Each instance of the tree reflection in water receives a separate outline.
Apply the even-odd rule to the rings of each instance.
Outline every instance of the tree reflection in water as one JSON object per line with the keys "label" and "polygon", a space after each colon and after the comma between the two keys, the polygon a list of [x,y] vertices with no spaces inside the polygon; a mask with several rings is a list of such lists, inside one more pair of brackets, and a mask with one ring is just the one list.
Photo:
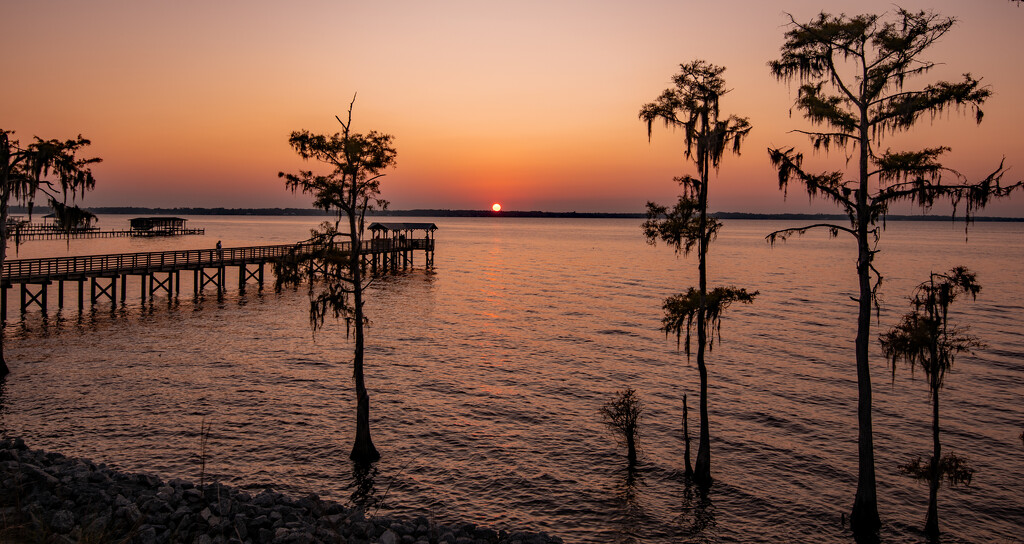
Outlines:
{"label": "tree reflection in water", "polygon": [[682,499],[681,512],[677,519],[680,533],[683,538],[682,542],[693,543],[706,543],[714,540],[716,524],[714,509],[708,490],[703,490],[687,481]]}
{"label": "tree reflection in water", "polygon": [[345,489],[351,491],[349,498],[352,505],[361,508],[365,511],[374,510],[381,507],[383,499],[378,497],[375,480],[379,473],[376,464],[352,463],[352,481]]}

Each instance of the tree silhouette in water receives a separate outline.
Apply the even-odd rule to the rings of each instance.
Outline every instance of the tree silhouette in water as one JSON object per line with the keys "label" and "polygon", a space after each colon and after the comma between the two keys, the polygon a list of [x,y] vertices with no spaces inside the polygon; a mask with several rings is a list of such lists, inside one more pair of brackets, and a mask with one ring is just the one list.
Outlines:
{"label": "tree silhouette in water", "polygon": [[951,202],[955,212],[962,209],[969,223],[972,213],[984,207],[992,198],[1008,196],[1020,183],[1005,188],[999,184],[1005,172],[1002,162],[992,173],[975,183],[939,162],[950,147],[940,146],[910,152],[881,147],[886,138],[910,130],[923,118],[932,118],[949,109],[974,111],[976,122],[982,122],[982,105],[992,92],[968,73],[956,82],[938,81],[913,89],[907,83],[928,73],[935,65],[921,56],[954,26],[955,20],[924,11],[914,13],[900,9],[886,19],[879,15],[835,16],[823,13],[808,23],[797,23],[792,17],[779,58],[769,63],[772,74],[782,81],[800,83],[795,106],[818,130],[797,130],[809,137],[815,150],[837,148],[844,152],[844,163],[856,165],[852,172],[834,171],[811,173],[803,169],[803,155],[792,149],[769,148],[770,160],[777,169],[780,188],[785,191],[791,181],[802,184],[810,197],[821,197],[839,206],[849,219],[848,225],[821,223],[773,232],[766,237],[771,243],[818,228],[826,229],[832,237],[847,234],[857,247],[856,271],[859,289],[855,348],[858,383],[858,484],[851,515],[851,527],[858,538],[873,540],[880,525],[877,503],[871,411],[871,389],[868,352],[871,316],[882,277],[873,264],[882,227],[878,225],[893,204],[907,202],[926,210],[943,198]]}
{"label": "tree silhouette in water", "polygon": [[349,333],[354,332],[353,369],[357,404],[356,435],[350,458],[358,463],[369,463],[381,458],[372,441],[369,422],[369,397],[364,380],[364,331],[367,321],[364,311],[365,290],[371,281],[361,254],[366,211],[386,207],[388,203],[380,198],[380,180],[386,169],[394,165],[397,153],[392,146],[393,136],[372,131],[365,134],[351,132],[353,99],[346,122],[335,116],[343,131],[330,135],[314,134],[304,130],[292,133],[288,143],[305,160],[316,160],[332,170],[327,174],[317,174],[312,171],[301,171],[297,174],[280,173],[289,189],[312,195],[316,207],[335,214],[335,222],[324,222],[318,230],[314,230],[308,243],[295,249],[291,258],[276,265],[278,286],[308,281],[310,300],[310,322],[314,331],[322,328],[328,315],[344,319]]}
{"label": "tree silhouette in water", "polygon": [[970,483],[974,471],[968,465],[965,459],[954,454],[942,455],[940,437],[939,414],[939,393],[944,384],[946,372],[951,368],[957,354],[981,347],[982,343],[963,328],[950,324],[948,315],[951,304],[963,294],[975,299],[981,288],[974,275],[964,267],[958,267],[945,274],[931,273],[928,281],[918,285],[910,299],[913,309],[903,317],[900,323],[879,337],[884,355],[891,361],[894,379],[898,361],[903,361],[913,370],[920,367],[928,381],[932,412],[932,427],[933,449],[931,461],[923,466],[919,457],[901,468],[906,474],[929,481],[929,503],[924,531],[933,540],[939,537],[937,495],[942,476],[946,477],[950,483]]}
{"label": "tree silhouette in water", "polygon": [[603,419],[609,428],[621,436],[627,448],[627,459],[629,468],[633,469],[637,463],[637,442],[640,432],[640,424],[644,411],[644,405],[634,389],[628,388],[616,393],[614,398],[601,407],[600,412]]}
{"label": "tree silhouette in water", "polygon": [[656,101],[643,106],[639,116],[647,125],[649,139],[653,124],[660,119],[667,127],[683,129],[685,145],[684,157],[697,167],[698,177],[687,175],[675,178],[683,190],[672,209],[651,202],[647,203],[647,220],[642,227],[649,243],[654,244],[660,240],[685,255],[696,248],[698,260],[698,288],[690,287],[686,293],[672,296],[665,300],[663,328],[667,333],[675,333],[678,339],[685,335],[685,349],[689,358],[691,330],[697,329],[697,364],[700,382],[699,414],[700,428],[697,458],[693,474],[695,482],[706,487],[711,484],[709,424],[705,351],[710,351],[716,334],[720,334],[720,320],[724,311],[734,302],[750,303],[757,294],[735,287],[717,287],[709,291],[707,285],[707,255],[711,241],[715,239],[722,224],[708,214],[708,191],[711,169],[718,170],[722,158],[727,150],[739,155],[741,143],[751,129],[748,119],[732,116],[720,119],[719,100],[727,91],[722,74],[725,68],[697,60],[680,66],[680,72],[673,79],[676,88],[666,89]]}
{"label": "tree silhouette in water", "polygon": [[[82,159],[76,155],[91,142],[80,135],[74,139],[62,141],[53,139],[45,140],[36,137],[34,142],[22,147],[18,140],[11,139],[12,131],[0,129],[0,269],[6,258],[9,210],[10,205],[19,204],[31,207],[40,193],[55,202],[66,203],[69,196],[73,201],[77,196],[94,187],[95,180],[91,171],[91,165],[101,162],[99,158]],[[0,334],[0,378],[10,373],[4,355],[2,334]],[[66,205],[62,209],[66,215],[80,215],[84,213],[76,207],[70,209]]]}

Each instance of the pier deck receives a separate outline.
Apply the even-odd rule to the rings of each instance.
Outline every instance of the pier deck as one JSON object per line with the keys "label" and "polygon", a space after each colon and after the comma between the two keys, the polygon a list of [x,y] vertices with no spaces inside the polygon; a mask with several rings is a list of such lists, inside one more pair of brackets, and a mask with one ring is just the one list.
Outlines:
{"label": "pier deck", "polygon": [[[90,301],[94,307],[99,299],[109,299],[113,307],[125,301],[129,276],[139,276],[142,302],[162,291],[173,297],[180,293],[180,277],[182,271],[192,271],[194,292],[197,297],[207,285],[213,285],[221,294],[226,288],[226,268],[238,267],[238,288],[244,291],[247,282],[254,279],[262,289],[265,265],[286,257],[294,251],[310,251],[312,246],[300,244],[289,244],[212,249],[181,250],[97,255],[5,260],[0,278],[0,319],[6,320],[8,289],[16,285],[20,286],[22,312],[35,303],[45,312],[48,307],[48,286],[58,282],[58,308],[64,305],[64,282],[77,282],[78,308],[84,309],[85,282],[90,281]],[[396,271],[400,265],[404,268],[412,264],[414,251],[425,251],[427,267],[433,264],[434,239],[377,239],[363,240],[361,252],[374,273]],[[345,252],[349,245],[342,243],[339,247]],[[120,297],[116,296],[120,282]],[[28,286],[36,286],[34,291]]]}

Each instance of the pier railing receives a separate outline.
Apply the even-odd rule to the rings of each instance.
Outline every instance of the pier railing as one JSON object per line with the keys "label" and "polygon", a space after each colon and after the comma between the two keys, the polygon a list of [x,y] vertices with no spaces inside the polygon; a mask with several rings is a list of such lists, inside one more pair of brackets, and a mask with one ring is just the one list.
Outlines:
{"label": "pier railing", "polygon": [[84,276],[135,273],[154,270],[199,268],[279,258],[287,254],[294,246],[290,245],[248,247],[238,248],[167,251],[28,259],[5,260],[3,268],[3,281],[10,282],[45,280],[78,279]]}

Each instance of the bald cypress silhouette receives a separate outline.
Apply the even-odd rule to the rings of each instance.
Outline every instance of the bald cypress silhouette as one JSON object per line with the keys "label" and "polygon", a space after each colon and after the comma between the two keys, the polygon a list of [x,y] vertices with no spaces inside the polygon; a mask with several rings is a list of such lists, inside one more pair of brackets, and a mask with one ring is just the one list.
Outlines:
{"label": "bald cypress silhouette", "polygon": [[855,165],[850,173],[841,170],[813,173],[803,169],[803,155],[792,148],[769,148],[770,161],[777,169],[780,189],[786,190],[790,182],[801,183],[810,197],[822,198],[838,206],[848,218],[848,224],[822,222],[773,232],[766,238],[772,243],[814,229],[825,229],[832,237],[847,236],[857,247],[858,311],[855,348],[858,383],[858,482],[850,523],[857,537],[871,537],[879,529],[871,411],[871,389],[868,353],[871,313],[877,307],[876,294],[883,277],[873,264],[886,215],[891,205],[905,201],[926,210],[939,200],[949,200],[957,213],[961,209],[970,224],[971,215],[995,198],[1006,196],[1022,185],[1000,186],[1005,169],[1002,163],[988,176],[973,182],[940,161],[950,147],[942,146],[901,152],[882,145],[890,137],[913,129],[922,118],[932,118],[948,110],[970,110],[979,124],[983,116],[981,108],[992,92],[968,73],[959,82],[938,81],[912,88],[909,84],[936,67],[923,54],[954,26],[955,20],[924,11],[914,13],[899,8],[891,15],[834,16],[822,13],[808,23],[798,23],[792,16],[779,59],[769,62],[771,73],[781,81],[799,84],[795,106],[816,129],[794,131],[808,136],[815,150],[842,151],[844,164]]}
{"label": "bald cypress silhouette", "polygon": [[[19,141],[11,138],[13,131],[0,129],[0,269],[6,258],[9,210],[11,205],[23,205],[32,207],[37,197],[42,196],[54,202],[61,203],[65,217],[79,217],[84,213],[76,207],[64,206],[68,198],[72,200],[95,186],[95,180],[91,170],[92,165],[102,161],[98,158],[79,158],[78,153],[91,142],[80,135],[76,138],[62,141],[54,139],[44,140],[37,137],[32,143],[22,146]],[[0,378],[10,372],[4,354],[3,334],[0,334]]]}
{"label": "bald cypress silhouette", "polygon": [[330,135],[314,134],[304,130],[293,132],[288,140],[291,146],[304,160],[315,160],[330,169],[329,174],[317,174],[310,170],[293,174],[279,173],[289,189],[312,195],[316,207],[335,214],[335,222],[326,222],[314,231],[307,247],[276,266],[278,286],[308,281],[311,305],[310,322],[314,331],[322,328],[328,315],[344,319],[348,330],[353,333],[353,376],[355,384],[357,405],[356,434],[350,458],[360,464],[379,460],[380,455],[372,441],[369,422],[369,395],[365,385],[363,368],[366,318],[364,310],[365,290],[370,280],[361,254],[366,211],[387,206],[387,202],[380,198],[380,182],[385,170],[394,165],[397,153],[392,144],[393,136],[374,131],[364,134],[351,131],[354,97],[345,122],[335,116],[343,131]]}
{"label": "bald cypress silhouette", "polygon": [[939,394],[944,384],[947,371],[951,368],[957,355],[984,346],[978,338],[968,333],[966,327],[959,327],[949,322],[949,310],[954,301],[965,295],[975,299],[981,288],[974,274],[964,267],[957,267],[946,273],[931,273],[929,279],[917,286],[910,300],[913,310],[904,315],[899,323],[879,337],[883,353],[891,362],[894,379],[898,362],[903,361],[912,370],[921,369],[928,381],[929,393],[932,406],[932,428],[933,450],[930,462],[923,467],[919,458],[901,467],[904,473],[929,481],[929,501],[924,530],[933,541],[939,537],[937,502],[938,489],[943,475],[951,483],[970,483],[974,472],[963,458],[954,454],[941,455]]}
{"label": "bald cypress silhouette", "polygon": [[615,393],[615,397],[600,408],[600,413],[604,421],[609,428],[621,436],[627,448],[627,462],[630,469],[635,468],[638,460],[637,452],[638,448],[637,442],[640,432],[640,425],[644,411],[644,405],[635,390],[631,388],[626,389]]}
{"label": "bald cypress silhouette", "polygon": [[712,168],[717,172],[726,150],[739,155],[742,142],[752,128],[747,119],[731,115],[723,119],[720,115],[719,100],[727,91],[722,74],[726,69],[700,60],[680,65],[680,72],[672,78],[676,87],[667,89],[654,101],[642,107],[639,116],[647,125],[649,139],[655,122],[662,121],[667,127],[682,129],[685,143],[684,155],[697,169],[697,177],[686,175],[675,178],[683,190],[672,209],[651,202],[647,203],[647,220],[642,227],[649,243],[654,244],[660,240],[685,255],[696,249],[698,261],[698,288],[690,287],[687,293],[671,296],[664,301],[663,329],[680,337],[684,335],[686,352],[689,357],[691,330],[695,329],[697,336],[697,364],[700,382],[699,414],[700,420],[699,444],[693,475],[695,482],[705,487],[711,485],[709,416],[708,412],[706,352],[713,346],[714,332],[720,332],[720,315],[734,302],[750,303],[757,294],[735,287],[717,287],[709,291],[707,284],[707,256],[710,244],[716,237],[722,224],[708,214],[709,186]]}

